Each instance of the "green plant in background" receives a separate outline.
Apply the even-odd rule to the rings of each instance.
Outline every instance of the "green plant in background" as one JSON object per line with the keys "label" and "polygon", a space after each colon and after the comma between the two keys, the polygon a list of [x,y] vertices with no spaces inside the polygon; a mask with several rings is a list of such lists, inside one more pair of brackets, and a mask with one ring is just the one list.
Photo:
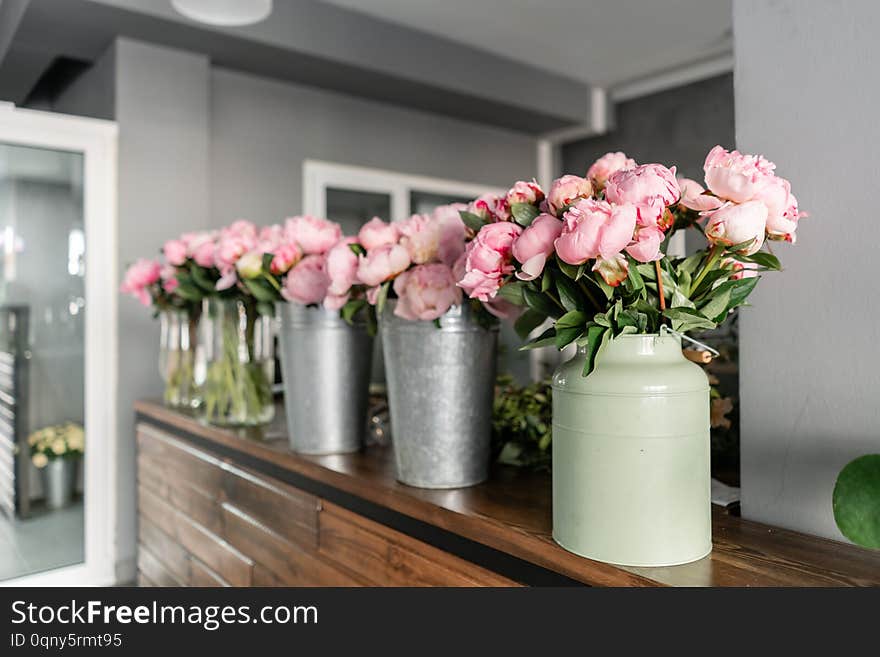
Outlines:
{"label": "green plant in background", "polygon": [[872,454],[857,458],[845,466],[838,476],[832,499],[834,517],[838,527],[845,537],[855,543],[864,547],[880,549],[880,454]]}
{"label": "green plant in background", "polygon": [[518,386],[509,375],[498,376],[494,401],[492,426],[493,434],[493,452],[501,463],[549,471],[551,466],[552,409],[550,380],[545,380],[525,386]]}

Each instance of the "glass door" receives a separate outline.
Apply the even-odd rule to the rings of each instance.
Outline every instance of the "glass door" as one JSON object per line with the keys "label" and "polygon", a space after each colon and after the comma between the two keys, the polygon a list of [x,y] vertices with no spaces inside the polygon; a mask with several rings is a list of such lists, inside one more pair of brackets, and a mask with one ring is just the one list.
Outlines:
{"label": "glass door", "polygon": [[85,325],[86,302],[85,275],[86,242],[83,200],[83,153],[0,143],[0,581],[84,562],[84,496],[82,476],[82,455],[87,448],[84,429]]}

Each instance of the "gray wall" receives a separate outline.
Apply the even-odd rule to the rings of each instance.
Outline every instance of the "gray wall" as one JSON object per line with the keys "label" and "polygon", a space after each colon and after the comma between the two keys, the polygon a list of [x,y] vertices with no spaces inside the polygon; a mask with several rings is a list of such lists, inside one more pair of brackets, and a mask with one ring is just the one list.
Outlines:
{"label": "gray wall", "polygon": [[525,135],[329,92],[215,68],[211,73],[211,220],[216,226],[244,216],[265,225],[302,210],[302,162],[310,158],[508,187],[515,180],[535,176],[535,139]]}
{"label": "gray wall", "polygon": [[790,179],[801,206],[812,215],[801,222],[796,246],[776,248],[786,271],[766,276],[750,299],[754,305],[741,314],[741,417],[743,514],[747,517],[833,538],[841,538],[832,518],[831,496],[836,475],[849,460],[863,454],[880,452],[880,412],[876,398],[880,379],[880,324],[875,302],[876,251],[874,238],[878,214],[873,196],[880,171],[876,155],[880,147],[876,110],[878,102],[876,25],[880,24],[880,5],[873,0],[802,2],[791,0],[736,0],[734,4],[737,147],[748,152],[761,152],[778,164],[778,173]]}
{"label": "gray wall", "polygon": [[665,91],[620,103],[614,107],[615,126],[610,133],[565,145],[562,150],[563,172],[582,175],[594,160],[609,151],[622,150],[640,163],[659,162],[668,166],[676,165],[681,174],[701,181],[703,176],[702,165],[708,151],[718,143],[732,148],[734,140],[733,74],[726,74]]}

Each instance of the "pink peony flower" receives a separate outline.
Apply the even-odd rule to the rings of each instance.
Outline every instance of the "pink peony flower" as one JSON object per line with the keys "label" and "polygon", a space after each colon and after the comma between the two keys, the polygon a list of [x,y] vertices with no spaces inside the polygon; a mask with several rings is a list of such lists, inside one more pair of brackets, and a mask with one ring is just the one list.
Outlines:
{"label": "pink peony flower", "polygon": [[457,286],[451,267],[441,263],[432,263],[417,266],[401,274],[394,280],[394,290],[398,297],[394,312],[395,315],[408,320],[420,320],[429,321],[439,318],[453,306],[461,303],[462,291]]}
{"label": "pink peony flower", "polygon": [[564,216],[564,224],[560,237],[556,239],[555,246],[558,257],[568,264],[579,265],[591,259],[597,258],[612,259],[632,242],[637,220],[636,206],[630,203],[615,206],[606,201],[598,201],[591,199],[582,199],[571,206]]}
{"label": "pink peony flower", "polygon": [[393,223],[387,223],[383,221],[378,217],[375,217],[362,226],[358,234],[357,242],[361,244],[365,249],[370,250],[388,244],[393,244],[397,242],[399,238],[399,232],[397,226]]}
{"label": "pink peony flower", "polygon": [[705,189],[698,183],[692,179],[684,178],[679,178],[678,181],[681,192],[681,196],[680,205],[691,210],[702,212],[713,210],[721,206],[723,202],[715,196],[705,194]]}
{"label": "pink peony flower", "polygon": [[188,247],[190,252],[190,256],[200,267],[210,268],[215,266],[215,252],[216,246],[214,234],[206,234],[203,238],[192,241]]}
{"label": "pink peony flower", "polygon": [[139,259],[127,269],[120,287],[121,292],[132,296],[139,300],[142,305],[151,306],[151,296],[148,288],[157,283],[160,279],[162,267],[159,262],[145,259]]}
{"label": "pink peony flower", "polygon": [[324,299],[331,281],[326,273],[325,258],[319,255],[307,255],[297,265],[288,272],[284,279],[281,293],[282,297],[288,301],[300,303],[306,305],[321,303]]}
{"label": "pink peony flower", "polygon": [[297,244],[290,242],[286,242],[274,249],[273,256],[270,266],[271,273],[278,275],[284,274],[302,258],[302,253]]}
{"label": "pink peony flower", "polygon": [[469,204],[468,211],[480,217],[485,221],[491,222],[506,221],[510,220],[510,209],[509,204],[506,198],[488,194],[477,198]]}
{"label": "pink peony flower", "polygon": [[170,264],[176,266],[180,266],[185,263],[187,256],[187,247],[186,243],[179,239],[175,240],[170,240],[165,243],[163,247],[163,253],[166,261]]}
{"label": "pink peony flower", "polygon": [[174,266],[169,264],[161,268],[160,275],[162,288],[166,293],[171,294],[179,287],[179,281],[177,278],[177,268]]}
{"label": "pink peony flower", "polygon": [[296,216],[286,220],[284,228],[285,240],[296,242],[305,254],[323,254],[339,241],[342,236],[341,227],[336,223],[328,220],[310,216]]}
{"label": "pink peony flower", "polygon": [[628,275],[628,263],[626,257],[622,254],[618,254],[610,258],[598,258],[592,267],[592,271],[598,272],[609,286],[616,287],[626,279]]}
{"label": "pink peony flower", "polygon": [[339,242],[327,252],[326,261],[326,270],[331,282],[327,293],[336,297],[347,296],[352,285],[358,282],[357,274],[358,266],[358,257],[351,249],[349,245],[357,242],[357,238],[348,237]]}
{"label": "pink peony flower", "polygon": [[410,255],[406,248],[398,244],[389,244],[374,249],[366,254],[358,256],[357,278],[364,284],[371,287],[380,285],[384,282],[391,279],[408,268],[411,263]]}
{"label": "pink peony flower", "polygon": [[347,292],[341,295],[336,295],[328,293],[323,302],[323,307],[329,310],[340,310],[348,301],[351,293]]}
{"label": "pink peony flower", "polygon": [[631,158],[627,157],[625,153],[619,151],[607,153],[595,161],[588,169],[586,176],[597,188],[602,188],[605,184],[610,176],[618,171],[632,169],[637,166],[636,162]]}
{"label": "pink peony flower", "polygon": [[593,191],[590,181],[585,178],[572,175],[564,175],[552,183],[550,190],[547,196],[547,203],[549,211],[557,217],[563,208],[580,198],[586,198],[590,197]]}
{"label": "pink peony flower", "polygon": [[422,264],[439,261],[450,266],[459,258],[464,249],[466,229],[456,209],[451,211],[448,206],[441,206],[431,215],[413,215],[408,219],[399,223],[399,230],[401,235],[400,244],[406,248],[413,264]]}
{"label": "pink peony flower", "polygon": [[708,154],[704,164],[706,187],[718,197],[738,203],[742,203],[755,199],[764,187],[774,176],[775,165],[761,156],[744,155],[735,150],[730,152],[720,146],[715,146]]}
{"label": "pink peony flower", "polygon": [[560,236],[564,223],[550,214],[544,213],[535,218],[531,225],[524,230],[514,243],[512,249],[512,256],[522,264],[521,270],[515,275],[522,280],[532,280],[540,276],[543,271],[547,258],[553,253],[555,240]]}
{"label": "pink peony flower", "polygon": [[768,207],[768,214],[766,226],[767,237],[772,240],[783,240],[791,242],[795,242],[795,234],[799,218],[806,215],[799,211],[796,197],[791,193],[789,181],[783,178],[774,176],[767,183],[758,193],[756,199],[761,201]]}
{"label": "pink peony flower", "polygon": [[739,244],[751,241],[751,246],[744,249],[744,253],[750,255],[758,251],[763,244],[768,214],[767,206],[762,201],[754,200],[742,204],[728,203],[710,214],[705,229],[705,235],[710,243],[728,246]]}
{"label": "pink peony flower", "polygon": [[637,226],[633,242],[626,248],[626,252],[635,259],[644,263],[651,262],[659,259],[663,255],[660,251],[660,246],[665,236],[663,232],[659,227],[653,226]]}
{"label": "pink peony flower", "polygon": [[534,179],[532,182],[520,181],[516,182],[506,195],[506,200],[508,205],[512,205],[516,203],[525,203],[534,205],[538,205],[545,197],[545,193]]}
{"label": "pink peony flower", "polygon": [[669,223],[666,217],[666,208],[678,202],[681,196],[681,191],[675,176],[675,167],[669,169],[659,164],[644,164],[631,169],[620,170],[609,177],[605,189],[605,199],[615,204],[631,203],[636,206],[638,213],[638,221],[640,225],[658,225],[665,229]]}
{"label": "pink peony flower", "polygon": [[514,241],[519,237],[523,229],[513,222],[501,222],[485,225],[467,246],[465,264],[465,274],[457,284],[471,297],[486,302],[494,298],[502,283],[503,277],[513,272],[514,268],[511,262]]}
{"label": "pink peony flower", "polygon": [[283,245],[287,243],[284,237],[284,231],[283,227],[277,224],[272,225],[261,228],[258,234],[258,248],[265,253],[273,253]]}
{"label": "pink peony flower", "polygon": [[732,280],[739,280],[745,278],[757,277],[758,273],[757,271],[758,267],[757,263],[741,262],[731,258],[725,258],[722,262],[722,266],[732,269],[735,273],[731,277]]}

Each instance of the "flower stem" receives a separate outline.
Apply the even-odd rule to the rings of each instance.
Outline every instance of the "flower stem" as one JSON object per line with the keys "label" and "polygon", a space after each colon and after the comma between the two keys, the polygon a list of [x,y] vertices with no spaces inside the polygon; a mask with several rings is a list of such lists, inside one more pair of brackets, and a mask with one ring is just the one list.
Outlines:
{"label": "flower stem", "polygon": [[705,263],[700,273],[691,285],[688,296],[690,297],[698,288],[708,273],[714,266],[724,251],[724,246],[719,244],[714,244],[710,249]]}
{"label": "flower stem", "polygon": [[657,279],[659,300],[659,305],[661,313],[666,310],[665,294],[663,286],[662,277],[662,273],[659,259],[654,261]]}
{"label": "flower stem", "polygon": [[587,285],[581,280],[578,281],[580,287],[597,312],[602,312],[602,308],[595,298]]}

